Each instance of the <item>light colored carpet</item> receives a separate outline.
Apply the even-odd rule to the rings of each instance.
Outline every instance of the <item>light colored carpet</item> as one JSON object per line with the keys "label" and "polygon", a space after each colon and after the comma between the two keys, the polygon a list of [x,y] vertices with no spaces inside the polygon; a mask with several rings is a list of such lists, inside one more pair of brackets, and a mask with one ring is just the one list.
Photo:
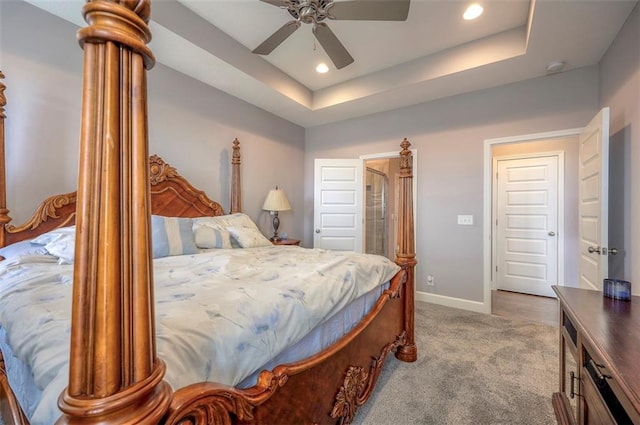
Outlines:
{"label": "light colored carpet", "polygon": [[558,388],[558,329],[547,325],[513,320],[436,305],[418,302],[416,308],[416,340],[419,355],[416,363],[403,363],[392,357],[388,359],[374,393],[366,405],[360,408],[353,423],[357,425],[412,424],[462,425],[466,424],[481,425],[505,424],[512,425],[550,425],[555,423],[550,397]]}

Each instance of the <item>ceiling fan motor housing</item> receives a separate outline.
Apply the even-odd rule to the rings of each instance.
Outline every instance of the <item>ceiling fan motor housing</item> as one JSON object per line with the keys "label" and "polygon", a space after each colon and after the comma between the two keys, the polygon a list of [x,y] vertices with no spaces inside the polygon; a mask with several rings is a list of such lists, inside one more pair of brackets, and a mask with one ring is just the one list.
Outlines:
{"label": "ceiling fan motor housing", "polygon": [[307,24],[314,24],[322,21],[326,19],[328,15],[327,13],[329,8],[333,5],[334,1],[330,0],[291,0],[287,9],[293,18]]}

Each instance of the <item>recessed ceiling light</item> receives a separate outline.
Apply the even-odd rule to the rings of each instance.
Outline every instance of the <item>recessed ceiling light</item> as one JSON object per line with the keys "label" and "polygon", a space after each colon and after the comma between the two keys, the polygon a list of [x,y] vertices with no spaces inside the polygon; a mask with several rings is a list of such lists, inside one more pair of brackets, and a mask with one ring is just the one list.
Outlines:
{"label": "recessed ceiling light", "polygon": [[328,67],[325,63],[320,63],[315,68],[318,73],[324,73],[328,72],[329,68]]}
{"label": "recessed ceiling light", "polygon": [[466,20],[472,20],[478,18],[483,12],[483,8],[480,4],[474,3],[469,6],[465,11],[462,17]]}

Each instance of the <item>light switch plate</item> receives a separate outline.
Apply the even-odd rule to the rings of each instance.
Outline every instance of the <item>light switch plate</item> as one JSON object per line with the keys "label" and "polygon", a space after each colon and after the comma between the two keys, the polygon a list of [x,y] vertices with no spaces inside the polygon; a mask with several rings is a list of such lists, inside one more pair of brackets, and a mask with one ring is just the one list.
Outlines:
{"label": "light switch plate", "polygon": [[457,224],[460,225],[473,225],[473,215],[458,215],[457,218]]}

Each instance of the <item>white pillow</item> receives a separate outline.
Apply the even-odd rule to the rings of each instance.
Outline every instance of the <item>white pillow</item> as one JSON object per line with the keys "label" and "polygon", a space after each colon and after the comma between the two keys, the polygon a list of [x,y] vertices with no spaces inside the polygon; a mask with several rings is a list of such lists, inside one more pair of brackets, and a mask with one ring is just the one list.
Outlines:
{"label": "white pillow", "polygon": [[71,264],[74,262],[75,250],[75,234],[69,234],[63,236],[48,243],[44,247],[50,254],[59,258],[60,259],[59,263],[64,264]]}
{"label": "white pillow", "polygon": [[198,249],[195,243],[193,229],[193,220],[190,218],[167,217],[152,215],[152,236],[153,258],[158,258],[177,255],[186,255],[198,253]]}
{"label": "white pillow", "polygon": [[233,239],[237,241],[242,248],[250,248],[271,246],[273,245],[257,228],[245,227],[237,227],[231,226],[227,228]]}
{"label": "white pillow", "polygon": [[4,257],[7,260],[9,260],[19,256],[26,255],[44,255],[48,254],[48,253],[45,247],[41,245],[35,244],[28,240],[25,240],[11,244],[0,249],[0,256]]}
{"label": "white pillow", "polygon": [[231,245],[235,248],[240,247],[244,248],[264,246],[268,246],[272,244],[260,231],[257,226],[247,214],[243,213],[236,213],[232,214],[213,217],[202,217],[194,219],[195,226],[205,226],[217,229],[227,230],[231,235]]}
{"label": "white pillow", "polygon": [[210,217],[202,217],[194,218],[194,224],[216,228],[225,228],[230,226],[239,227],[257,227],[251,218],[246,213],[235,213],[226,215]]}
{"label": "white pillow", "polygon": [[75,248],[75,240],[76,230],[75,226],[69,226],[52,230],[37,237],[31,241],[32,244],[43,245],[48,253],[59,258],[61,264],[70,264],[74,262]]}
{"label": "white pillow", "polygon": [[46,233],[42,234],[31,240],[31,243],[39,245],[45,245],[58,239],[70,236],[73,236],[75,239],[75,226],[70,226],[66,227],[63,227],[52,230]]}
{"label": "white pillow", "polygon": [[225,215],[221,216],[213,216],[201,217],[193,218],[194,228],[201,226],[204,226],[217,229],[224,229],[228,225],[227,220],[228,216]]}

